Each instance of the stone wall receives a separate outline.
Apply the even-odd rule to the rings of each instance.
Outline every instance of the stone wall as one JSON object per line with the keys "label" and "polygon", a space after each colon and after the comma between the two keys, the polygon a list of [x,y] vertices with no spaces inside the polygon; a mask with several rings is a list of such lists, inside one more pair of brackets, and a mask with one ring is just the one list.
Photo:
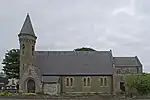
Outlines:
{"label": "stone wall", "polygon": [[54,84],[44,84],[44,93],[46,94],[53,95],[57,95],[58,93],[58,84],[56,83]]}

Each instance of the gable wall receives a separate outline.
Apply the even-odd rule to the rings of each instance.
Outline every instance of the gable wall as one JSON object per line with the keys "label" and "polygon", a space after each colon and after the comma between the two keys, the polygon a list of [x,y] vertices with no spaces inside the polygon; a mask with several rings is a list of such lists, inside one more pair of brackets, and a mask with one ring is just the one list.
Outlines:
{"label": "gable wall", "polygon": [[142,73],[142,67],[140,67],[134,66],[136,67],[130,66],[116,66],[114,77],[115,77],[115,85],[114,89],[116,90],[114,90],[117,94],[117,92],[121,92],[120,86],[120,82],[124,82],[125,81],[125,77],[128,75],[136,74],[141,73]]}
{"label": "gable wall", "polygon": [[39,71],[37,71],[38,69],[36,67],[32,66],[28,66],[26,70],[24,72],[22,76],[19,81],[19,87],[20,91],[25,92],[27,92],[27,82],[30,78],[31,79],[35,81],[35,91],[37,92],[41,92],[42,91],[41,88],[42,90],[41,85],[41,78],[40,74],[36,73]]}
{"label": "gable wall", "polygon": [[125,67],[120,66],[117,66],[116,69],[116,73],[119,74],[133,74],[142,73],[142,68],[140,67],[135,67],[137,66],[133,67],[132,66],[130,67],[126,66],[128,67],[124,66]]}

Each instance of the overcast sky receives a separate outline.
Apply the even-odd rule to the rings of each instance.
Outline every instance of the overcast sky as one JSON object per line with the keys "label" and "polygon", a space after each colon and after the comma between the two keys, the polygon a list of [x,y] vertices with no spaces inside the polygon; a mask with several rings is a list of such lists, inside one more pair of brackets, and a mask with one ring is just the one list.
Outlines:
{"label": "overcast sky", "polygon": [[34,29],[38,38],[36,48],[38,50],[72,50],[76,48],[85,46],[87,47],[91,47],[97,50],[108,50],[112,49],[114,56],[138,56],[144,66],[144,71],[150,72],[150,42],[149,44],[150,38],[150,0],[0,0],[0,58],[1,56],[0,62],[2,60],[6,51],[14,48],[19,48],[19,44],[17,36],[20,30],[25,19],[26,14],[29,13],[31,18]]}

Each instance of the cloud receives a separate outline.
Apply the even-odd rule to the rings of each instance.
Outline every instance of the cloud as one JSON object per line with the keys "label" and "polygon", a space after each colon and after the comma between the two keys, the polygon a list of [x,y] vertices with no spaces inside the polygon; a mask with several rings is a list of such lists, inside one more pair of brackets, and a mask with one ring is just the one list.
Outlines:
{"label": "cloud", "polygon": [[135,0],[130,0],[129,3],[130,4],[128,4],[124,7],[117,9],[113,11],[113,15],[118,14],[116,13],[124,12],[132,16],[136,15],[135,14]]}
{"label": "cloud", "polygon": [[0,45],[1,49],[0,52],[0,56],[3,57],[6,50],[13,48],[19,48],[18,38],[17,36],[23,23],[26,13],[29,12],[34,26],[35,31],[38,37],[37,44],[37,50],[72,50],[76,48],[85,46],[92,47],[98,50],[106,50],[113,49],[113,56],[138,56],[142,62],[144,66],[145,71],[150,71],[149,67],[150,65],[148,60],[150,55],[149,56],[150,47],[149,40],[150,34],[149,36],[150,30],[149,28],[150,24],[150,9],[149,5],[148,0],[62,0],[45,0],[41,1],[33,0],[27,0],[23,1],[17,0],[13,1],[5,0],[0,2],[0,10],[1,14],[0,19],[0,31],[1,35],[0,40]]}

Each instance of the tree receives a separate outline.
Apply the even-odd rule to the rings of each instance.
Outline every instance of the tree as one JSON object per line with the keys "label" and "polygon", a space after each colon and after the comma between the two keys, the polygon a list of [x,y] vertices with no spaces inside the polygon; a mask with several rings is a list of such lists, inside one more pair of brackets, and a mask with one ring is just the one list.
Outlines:
{"label": "tree", "polygon": [[127,87],[129,92],[130,92],[135,89],[136,89],[137,92],[141,94],[141,95],[150,93],[150,74],[148,74],[142,73],[144,74],[136,75],[127,76],[125,80],[126,82],[126,87]]}
{"label": "tree", "polygon": [[137,91],[141,94],[144,95],[142,94],[146,94],[150,93],[150,74],[142,74],[141,76],[140,74],[138,81],[137,79],[136,87]]}
{"label": "tree", "polygon": [[5,59],[4,57],[2,64],[3,64],[3,69],[2,69],[6,75],[6,77],[10,79],[11,78],[15,78],[19,79],[19,67],[20,63],[19,65],[20,61],[20,58],[19,60],[20,56],[20,50],[18,49],[12,49],[8,51],[7,51],[5,55]]}
{"label": "tree", "polygon": [[91,48],[81,47],[83,48],[79,48],[73,50],[75,51],[97,51]]}

